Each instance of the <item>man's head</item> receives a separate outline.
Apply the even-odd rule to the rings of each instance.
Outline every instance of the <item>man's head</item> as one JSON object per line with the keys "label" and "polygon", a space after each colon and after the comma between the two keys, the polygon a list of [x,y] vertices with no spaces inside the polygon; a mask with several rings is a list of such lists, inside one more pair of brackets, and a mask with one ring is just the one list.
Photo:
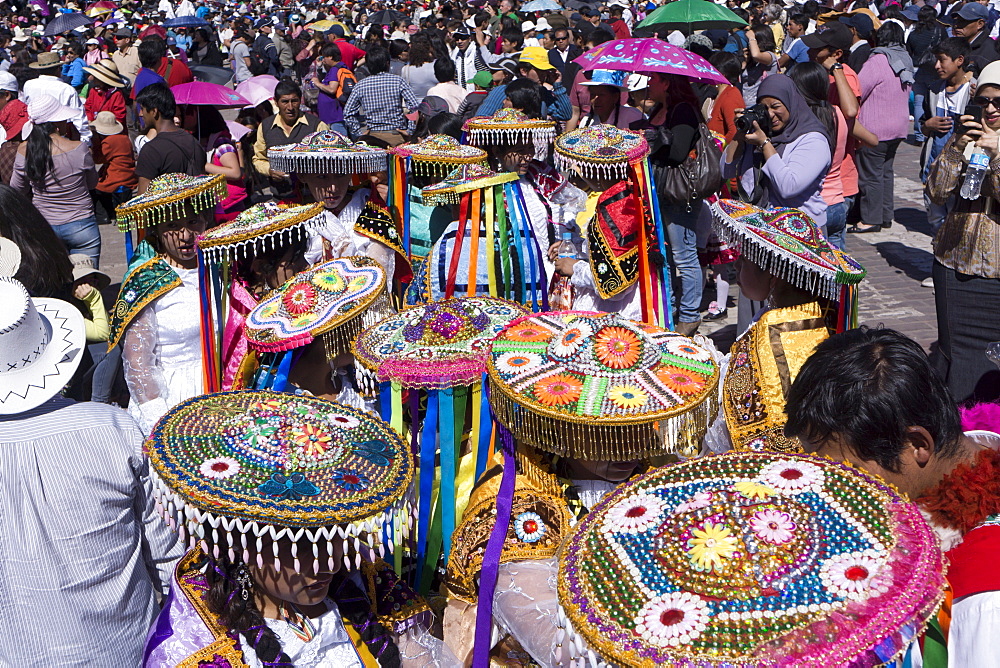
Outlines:
{"label": "man's head", "polygon": [[501,36],[501,46],[503,53],[507,54],[519,52],[522,49],[524,41],[524,36],[522,31],[518,28],[507,28],[502,31]]}
{"label": "man's head", "polygon": [[600,13],[596,10],[588,6],[584,6],[580,11],[580,13],[584,18],[588,22],[594,26],[597,26],[600,22]]}
{"label": "man's head", "polygon": [[274,95],[274,99],[278,109],[278,114],[282,121],[287,125],[291,125],[297,121],[302,114],[301,107],[302,92],[299,86],[290,80],[284,78],[275,88]]}
{"label": "man's head", "polygon": [[566,51],[571,44],[570,37],[570,33],[568,29],[562,28],[564,29],[558,29],[553,32],[553,40],[555,43],[555,47],[561,51]]}
{"label": "man's head", "polygon": [[499,12],[501,15],[509,13],[513,11],[514,5],[513,0],[501,0],[499,7]]}
{"label": "man's head", "polygon": [[176,114],[176,102],[173,94],[166,84],[158,82],[146,86],[137,94],[135,102],[141,109],[143,120],[147,127],[155,127],[162,120],[172,120]]}
{"label": "man's head", "polygon": [[141,66],[147,69],[156,71],[166,54],[166,45],[164,41],[154,35],[142,40],[138,48],[138,55]]}
{"label": "man's head", "polygon": [[970,49],[969,42],[961,37],[951,37],[940,41],[937,46],[932,48],[932,52],[936,59],[934,68],[939,78],[944,79],[950,79],[963,70],[970,57]]}
{"label": "man's head", "polygon": [[863,327],[835,335],[819,345],[802,367],[790,389],[786,405],[786,436],[800,439],[806,451],[847,461],[883,478],[914,499],[934,486],[954,467],[962,453],[962,430],[957,408],[947,389],[931,367],[927,356],[917,343],[896,331]]}
{"label": "man's head", "polygon": [[863,41],[867,41],[871,36],[874,30],[874,23],[870,16],[862,12],[856,13],[840,17],[838,21],[848,27],[852,35],[852,43]]}
{"label": "man's head", "polygon": [[549,76],[555,69],[548,59],[548,54],[543,47],[527,47],[522,52],[519,60],[518,67],[521,76],[536,82],[549,81]]}
{"label": "man's head", "polygon": [[266,19],[261,19],[256,22],[255,28],[259,33],[263,33],[265,35],[270,35],[272,31],[273,27],[272,21],[268,18],[264,18]]}
{"label": "man's head", "polygon": [[832,22],[826,24],[813,33],[802,37],[802,41],[808,49],[810,59],[821,64],[832,59],[840,61],[850,49],[852,42],[852,34],[849,28],[840,22]]}
{"label": "man's head", "polygon": [[450,58],[438,58],[434,63],[434,71],[436,79],[439,83],[442,83],[454,81],[456,76],[456,69],[454,61]]}
{"label": "man's head", "polygon": [[390,58],[388,50],[382,47],[375,47],[368,50],[365,57],[365,63],[371,75],[374,75],[388,72],[390,65]]}
{"label": "man's head", "polygon": [[808,26],[809,20],[803,13],[794,13],[789,16],[786,29],[787,35],[794,38],[801,37],[805,32]]}
{"label": "man's head", "polygon": [[322,58],[323,65],[328,68],[331,68],[337,65],[337,63],[341,61],[342,55],[339,46],[335,44],[329,43],[323,46],[320,53]]}
{"label": "man's head", "polygon": [[957,11],[952,13],[951,17],[953,22],[952,34],[957,37],[961,37],[971,41],[983,30],[989,17],[989,11],[986,6],[975,2],[968,2]]}

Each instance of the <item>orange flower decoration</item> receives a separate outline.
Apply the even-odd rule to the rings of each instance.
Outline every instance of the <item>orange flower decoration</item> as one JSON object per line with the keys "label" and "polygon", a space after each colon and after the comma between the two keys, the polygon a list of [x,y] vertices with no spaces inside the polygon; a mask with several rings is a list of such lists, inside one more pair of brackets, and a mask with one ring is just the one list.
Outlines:
{"label": "orange flower decoration", "polygon": [[672,367],[659,370],[657,376],[668,388],[680,394],[691,395],[696,394],[702,391],[706,385],[705,379],[697,373],[682,369]]}
{"label": "orange flower decoration", "polygon": [[557,406],[571,404],[578,400],[582,391],[583,383],[574,376],[566,374],[557,374],[539,381],[534,387],[534,394],[540,402],[548,406]]}
{"label": "orange flower decoration", "polygon": [[638,360],[641,352],[641,343],[636,335],[629,330],[622,327],[606,327],[597,333],[594,346],[596,356],[599,361],[606,366],[613,369],[624,369],[632,367]]}
{"label": "orange flower decoration", "polygon": [[509,340],[525,342],[541,342],[548,341],[551,336],[551,331],[539,326],[528,323],[525,323],[514,327],[508,330],[506,335]]}

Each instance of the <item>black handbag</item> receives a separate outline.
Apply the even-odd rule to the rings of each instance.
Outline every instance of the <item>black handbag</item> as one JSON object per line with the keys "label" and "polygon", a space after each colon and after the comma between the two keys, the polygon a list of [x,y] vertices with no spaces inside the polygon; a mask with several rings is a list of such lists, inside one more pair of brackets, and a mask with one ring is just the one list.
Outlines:
{"label": "black handbag", "polygon": [[[668,203],[678,203],[690,205],[693,201],[702,200],[718,192],[722,184],[722,176],[720,164],[721,152],[706,123],[700,123],[698,127],[698,137],[695,143],[693,154],[689,154],[681,164],[675,166],[653,163],[653,176],[659,198]],[[652,153],[669,146],[673,139],[673,133],[668,127],[646,128],[646,134]]]}

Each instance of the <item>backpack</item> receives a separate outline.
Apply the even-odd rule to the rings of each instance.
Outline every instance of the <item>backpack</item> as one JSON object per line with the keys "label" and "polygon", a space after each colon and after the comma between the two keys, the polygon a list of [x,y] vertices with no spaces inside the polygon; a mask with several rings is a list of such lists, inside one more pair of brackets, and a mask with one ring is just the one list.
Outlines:
{"label": "backpack", "polygon": [[270,60],[264,52],[257,48],[256,44],[250,49],[249,56],[250,61],[249,66],[250,71],[253,76],[268,74],[270,71]]}
{"label": "backpack", "polygon": [[354,73],[341,64],[337,74],[338,91],[337,100],[345,107],[348,100],[357,83],[357,79]]}

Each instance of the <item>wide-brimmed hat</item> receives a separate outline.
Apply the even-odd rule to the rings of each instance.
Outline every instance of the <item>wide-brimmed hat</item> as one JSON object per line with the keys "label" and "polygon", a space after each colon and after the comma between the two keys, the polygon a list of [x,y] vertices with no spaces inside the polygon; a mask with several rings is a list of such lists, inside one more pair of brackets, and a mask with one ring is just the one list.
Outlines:
{"label": "wide-brimmed hat", "polygon": [[445,179],[438,183],[427,186],[421,190],[422,201],[425,206],[437,206],[460,203],[464,193],[518,180],[518,174],[509,172],[496,172],[480,164],[466,164],[455,168]]}
{"label": "wide-brimmed hat", "polygon": [[352,142],[346,137],[334,131],[327,130],[309,134],[299,143],[276,146],[268,149],[267,154],[270,165],[273,169],[288,173],[329,174],[362,174],[373,173],[387,170],[387,154],[385,150],[373,147],[363,142]]}
{"label": "wide-brimmed hat", "polygon": [[78,111],[60,103],[56,98],[46,94],[33,94],[27,103],[27,112],[28,120],[22,128],[22,138],[27,139],[35,124],[65,121],[73,120],[77,115]]}
{"label": "wide-brimmed hat", "polygon": [[649,145],[642,134],[628,130],[622,130],[613,125],[601,124],[575,130],[560,135],[555,143],[555,160],[557,167],[561,170],[580,173],[588,177],[618,178],[622,179],[628,177],[628,167],[646,158],[649,154]]}
{"label": "wide-brimmed hat", "polygon": [[86,342],[83,317],[77,308],[64,301],[46,298],[31,298],[22,284],[11,277],[0,277],[0,303],[3,307],[0,317],[0,414],[11,415],[25,412],[42,404],[60,392],[73,376],[80,362]]}
{"label": "wide-brimmed hat", "polygon": [[486,165],[486,151],[473,146],[460,144],[453,136],[437,134],[428,136],[416,143],[403,144],[388,150],[391,154],[410,159],[413,172],[418,175],[428,175],[444,178],[459,165],[470,164]]}
{"label": "wide-brimmed hat", "polygon": [[705,431],[717,413],[719,369],[711,352],[687,338],[665,329],[632,321],[615,314],[570,311],[532,314],[512,322],[492,341],[487,366],[494,415],[521,441],[558,455],[591,460],[630,461],[668,453],[696,454]]}
{"label": "wide-brimmed hat", "polygon": [[0,236],[0,276],[7,277],[14,277],[19,270],[22,256],[19,246],[13,241],[4,237]]}
{"label": "wide-brimmed hat", "polygon": [[288,205],[275,202],[267,202],[251,206],[239,214],[235,219],[209,230],[199,238],[198,245],[208,262],[232,261],[300,238],[325,222],[323,202],[304,205]]}
{"label": "wide-brimmed hat", "polygon": [[94,267],[92,259],[88,255],[82,254],[70,254],[69,259],[71,263],[74,283],[84,278],[91,277],[91,283],[100,292],[110,285],[111,280],[110,276]]}
{"label": "wide-brimmed hat", "polygon": [[937,539],[918,509],[887,484],[846,464],[813,456],[766,453],[731,453],[658,468],[616,488],[579,522],[561,549],[557,586],[559,603],[558,624],[569,633],[562,641],[570,666],[697,666],[701,668],[784,666],[891,666],[920,635],[943,601],[946,564]]}
{"label": "wide-brimmed hat", "polygon": [[30,63],[28,68],[43,70],[56,68],[62,65],[58,54],[54,52],[43,52],[38,54],[36,62]]}
{"label": "wide-brimmed hat", "polygon": [[580,83],[584,86],[608,86],[615,87],[622,91],[626,90],[628,86],[626,82],[629,73],[622,70],[593,70],[591,73],[591,79]]}
{"label": "wide-brimmed hat", "polygon": [[17,93],[19,90],[19,85],[16,77],[7,71],[0,71],[0,90]]}
{"label": "wide-brimmed hat", "polygon": [[146,192],[131,199],[118,207],[116,211],[117,223],[122,231],[148,227],[189,215],[196,215],[208,209],[214,208],[227,194],[225,177],[221,174],[193,176],[179,173],[172,173],[157,177],[151,181]]}
{"label": "wide-brimmed hat", "polygon": [[84,71],[92,75],[101,81],[111,86],[118,88],[124,88],[127,84],[127,80],[123,78],[119,72],[116,63],[111,59],[103,59],[92,65],[83,67]]}
{"label": "wide-brimmed hat", "polygon": [[96,115],[95,120],[90,123],[92,130],[98,134],[108,136],[116,135],[122,133],[124,126],[116,118],[113,112],[105,110],[100,112]]}

